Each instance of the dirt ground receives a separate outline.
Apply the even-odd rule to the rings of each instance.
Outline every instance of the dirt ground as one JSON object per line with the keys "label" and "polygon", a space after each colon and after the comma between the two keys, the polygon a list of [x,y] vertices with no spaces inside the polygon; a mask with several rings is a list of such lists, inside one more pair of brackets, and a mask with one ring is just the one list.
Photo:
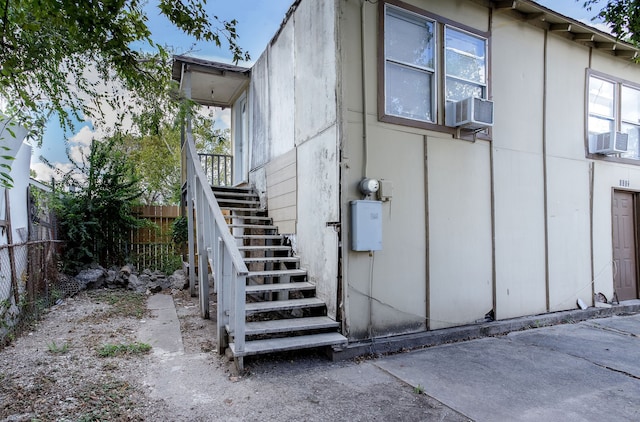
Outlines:
{"label": "dirt ground", "polygon": [[237,374],[227,358],[215,354],[214,322],[199,317],[197,299],[180,290],[172,293],[180,323],[184,353],[168,356],[159,356],[137,342],[137,334],[151,315],[146,309],[146,296],[120,290],[97,290],[81,293],[50,309],[43,320],[0,352],[0,421],[145,421],[278,420],[284,421],[363,420],[433,420],[464,421],[468,419],[380,370],[368,361],[332,362],[317,352],[275,355],[245,360],[246,373]]}

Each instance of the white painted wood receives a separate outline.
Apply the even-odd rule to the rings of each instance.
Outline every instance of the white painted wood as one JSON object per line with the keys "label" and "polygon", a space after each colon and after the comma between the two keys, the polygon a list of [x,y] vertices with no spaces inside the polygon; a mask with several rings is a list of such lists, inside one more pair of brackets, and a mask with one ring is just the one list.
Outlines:
{"label": "white painted wood", "polygon": [[302,276],[306,275],[306,269],[288,269],[286,270],[276,270],[254,271],[250,271],[247,276],[248,278],[255,277],[267,277],[292,276]]}
{"label": "white painted wood", "polygon": [[296,208],[291,207],[289,208],[273,209],[269,209],[269,215],[275,220],[279,221],[296,220]]}
{"label": "white painted wood", "polygon": [[[285,164],[281,167],[278,163],[278,158],[269,163],[266,167],[267,171],[267,188],[273,187],[286,182],[291,179],[295,180],[296,174],[296,165],[295,161],[289,164]],[[295,149],[286,155],[290,155],[295,157]]]}
{"label": "white painted wood", "polygon": [[268,185],[269,193],[268,191],[269,197],[273,198],[291,193],[296,191],[296,181],[295,177],[287,177],[287,179],[279,183]]}
{"label": "white painted wood", "polygon": [[291,234],[296,232],[295,220],[297,213],[297,178],[296,173],[297,169],[296,154],[296,150],[293,149],[288,152],[276,158],[267,164],[266,169],[267,199],[267,206],[274,225],[278,226],[280,233],[287,233]]}
{"label": "white painted wood", "polygon": [[270,262],[286,262],[288,263],[299,262],[300,258],[296,256],[291,257],[249,257],[244,259],[245,263]]}
{"label": "white painted wood", "polygon": [[220,204],[231,205],[249,205],[251,206],[255,205],[259,206],[260,202],[255,200],[233,199],[220,198],[216,201]]}
{"label": "white painted wood", "polygon": [[238,350],[237,344],[231,343],[229,346],[234,356],[246,356],[264,353],[319,347],[333,345],[343,345],[347,343],[347,338],[338,333],[323,333],[321,334],[302,336],[278,338],[274,339],[251,341],[247,342],[243,351]]}
{"label": "white painted wood", "polygon": [[257,335],[262,335],[287,332],[296,331],[302,331],[339,328],[339,323],[327,317],[308,317],[306,318],[302,318],[284,319],[263,321],[249,322],[246,325],[246,336]]}
{"label": "white painted wood", "polygon": [[294,282],[292,283],[280,283],[266,284],[250,285],[246,287],[247,294],[251,294],[269,292],[276,292],[308,290],[315,290],[315,284],[307,282]]}
{"label": "white painted wood", "polygon": [[247,228],[260,229],[275,230],[277,227],[274,225],[270,225],[250,224],[229,224],[228,227],[233,228]]}
{"label": "white painted wood", "polygon": [[279,311],[289,310],[303,308],[320,307],[325,306],[324,302],[317,298],[305,298],[303,299],[294,299],[283,301],[257,302],[247,303],[245,308],[247,315],[260,312]]}

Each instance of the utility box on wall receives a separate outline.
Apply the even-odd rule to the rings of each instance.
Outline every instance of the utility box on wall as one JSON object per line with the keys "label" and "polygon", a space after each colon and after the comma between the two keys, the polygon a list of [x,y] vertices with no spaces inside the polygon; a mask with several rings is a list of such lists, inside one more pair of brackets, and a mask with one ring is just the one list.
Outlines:
{"label": "utility box on wall", "polygon": [[378,201],[364,200],[351,201],[351,243],[353,251],[371,251],[382,250],[382,202]]}

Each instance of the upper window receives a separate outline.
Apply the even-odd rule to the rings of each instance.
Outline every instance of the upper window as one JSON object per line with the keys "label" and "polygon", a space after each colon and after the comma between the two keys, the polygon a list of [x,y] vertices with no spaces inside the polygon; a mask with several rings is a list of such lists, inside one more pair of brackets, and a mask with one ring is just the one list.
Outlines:
{"label": "upper window", "polygon": [[385,101],[387,114],[421,121],[434,122],[434,80],[435,68],[434,47],[435,41],[434,22],[416,15],[394,8],[388,7],[385,24]]}
{"label": "upper window", "polygon": [[446,101],[458,101],[470,97],[486,98],[486,40],[446,25],[445,30],[445,61],[446,83]]}
{"label": "upper window", "polygon": [[384,90],[380,104],[384,109],[380,119],[416,126],[444,125],[444,106],[447,101],[458,101],[471,96],[487,98],[487,40],[479,35],[455,25],[445,19],[421,13],[415,9],[411,11],[394,5],[384,4],[383,56],[384,60],[381,85]]}
{"label": "upper window", "polygon": [[620,153],[620,157],[640,160],[640,87],[612,78],[591,74],[588,80],[588,129],[590,146],[592,151],[597,136],[601,134],[609,134],[613,136],[614,132],[622,132],[628,134],[627,152]]}

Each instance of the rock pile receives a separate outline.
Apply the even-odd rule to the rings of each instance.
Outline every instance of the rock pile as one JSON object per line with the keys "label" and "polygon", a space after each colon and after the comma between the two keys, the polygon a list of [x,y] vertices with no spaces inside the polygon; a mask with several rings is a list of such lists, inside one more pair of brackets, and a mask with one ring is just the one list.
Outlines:
{"label": "rock pile", "polygon": [[168,276],[162,272],[146,269],[139,273],[130,265],[126,265],[120,268],[116,268],[106,269],[100,266],[83,270],[79,274],[75,276],[78,290],[90,289],[107,288],[113,289],[118,288],[123,288],[141,293],[157,293],[166,289],[182,290],[188,288],[188,280],[183,271],[179,270]]}

